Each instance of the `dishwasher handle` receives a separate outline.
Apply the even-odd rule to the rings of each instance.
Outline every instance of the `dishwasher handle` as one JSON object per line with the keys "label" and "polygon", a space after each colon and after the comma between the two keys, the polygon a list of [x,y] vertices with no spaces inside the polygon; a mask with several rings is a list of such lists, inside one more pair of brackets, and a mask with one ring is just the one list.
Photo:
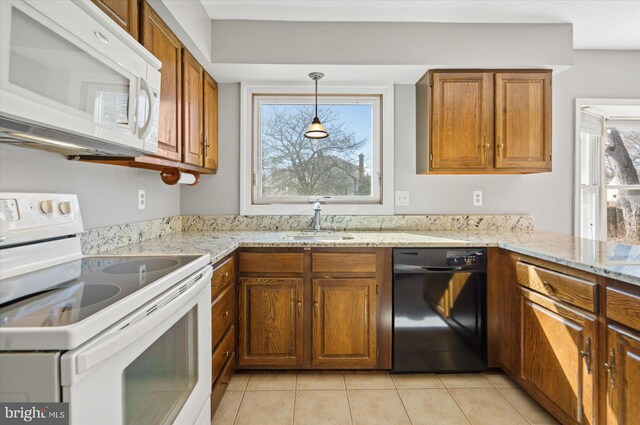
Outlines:
{"label": "dishwasher handle", "polygon": [[403,265],[397,265],[393,268],[395,273],[412,273],[416,274],[423,273],[438,273],[455,272],[464,270],[464,266],[425,266]]}

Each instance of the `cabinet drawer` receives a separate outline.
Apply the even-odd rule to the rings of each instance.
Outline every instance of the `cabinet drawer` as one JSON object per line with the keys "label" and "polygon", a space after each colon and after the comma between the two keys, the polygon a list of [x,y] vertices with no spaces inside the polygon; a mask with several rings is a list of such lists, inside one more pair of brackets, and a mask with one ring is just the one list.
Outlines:
{"label": "cabinet drawer", "polygon": [[234,276],[235,272],[234,268],[235,264],[233,257],[232,257],[227,260],[218,266],[213,272],[211,283],[211,288],[212,300],[216,298],[224,287],[228,284],[234,280]]}
{"label": "cabinet drawer", "polygon": [[606,310],[607,318],[615,321],[639,331],[640,331],[640,296],[635,295],[612,288],[607,288],[606,294]]}
{"label": "cabinet drawer", "polygon": [[213,384],[211,396],[211,417],[212,417],[220,403],[221,400],[230,382],[232,376],[235,370],[235,354],[231,353],[220,374],[217,379]]}
{"label": "cabinet drawer", "polygon": [[276,253],[254,252],[241,252],[239,258],[239,269],[241,273],[251,273],[255,272],[272,273],[303,273],[303,253]]}
{"label": "cabinet drawer", "polygon": [[235,352],[235,328],[232,324],[220,343],[215,349],[212,356],[212,383],[216,380],[226,362]]}
{"label": "cabinet drawer", "polygon": [[235,285],[229,285],[212,305],[212,347],[215,347],[220,340],[224,336],[228,329],[234,322],[236,298]]}
{"label": "cabinet drawer", "polygon": [[312,272],[317,273],[329,273],[333,272],[342,273],[376,273],[376,253],[312,253]]}
{"label": "cabinet drawer", "polygon": [[591,312],[595,312],[595,293],[596,287],[595,283],[518,261],[516,264],[517,276],[517,280],[519,284],[526,287],[555,299],[566,302]]}

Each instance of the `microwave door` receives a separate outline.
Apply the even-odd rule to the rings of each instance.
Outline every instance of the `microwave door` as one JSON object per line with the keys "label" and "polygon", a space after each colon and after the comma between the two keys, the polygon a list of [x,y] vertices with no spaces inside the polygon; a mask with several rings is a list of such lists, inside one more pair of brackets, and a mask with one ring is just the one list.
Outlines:
{"label": "microwave door", "polygon": [[0,2],[2,25],[0,47],[0,78],[3,100],[0,112],[4,115],[91,138],[103,139],[117,145],[143,150],[143,142],[140,138],[136,117],[140,87],[140,76],[147,76],[147,63],[127,52],[126,46],[112,33],[71,2],[28,2],[17,0]]}

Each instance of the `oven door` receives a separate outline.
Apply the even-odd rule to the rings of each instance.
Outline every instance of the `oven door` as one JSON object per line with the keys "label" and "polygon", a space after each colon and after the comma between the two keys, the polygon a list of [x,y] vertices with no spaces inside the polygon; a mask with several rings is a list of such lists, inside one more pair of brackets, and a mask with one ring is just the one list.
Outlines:
{"label": "oven door", "polygon": [[61,357],[61,378],[64,401],[69,403],[71,425],[125,425],[196,424],[204,405],[208,405],[211,389],[211,326],[210,287],[211,267],[207,267],[174,287],[80,348],[66,353]]}

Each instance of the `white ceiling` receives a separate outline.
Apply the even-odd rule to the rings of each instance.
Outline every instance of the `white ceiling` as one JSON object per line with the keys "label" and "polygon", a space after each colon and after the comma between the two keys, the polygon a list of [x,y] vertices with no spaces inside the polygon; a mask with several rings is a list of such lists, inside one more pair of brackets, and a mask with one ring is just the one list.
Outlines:
{"label": "white ceiling", "polygon": [[574,49],[640,49],[640,0],[616,1],[595,0],[557,1],[552,0],[534,1],[527,0],[495,1],[478,0],[474,1],[388,0],[342,0],[201,0],[212,19],[282,20],[287,21],[370,21],[415,22],[506,23],[572,23],[574,30]]}

